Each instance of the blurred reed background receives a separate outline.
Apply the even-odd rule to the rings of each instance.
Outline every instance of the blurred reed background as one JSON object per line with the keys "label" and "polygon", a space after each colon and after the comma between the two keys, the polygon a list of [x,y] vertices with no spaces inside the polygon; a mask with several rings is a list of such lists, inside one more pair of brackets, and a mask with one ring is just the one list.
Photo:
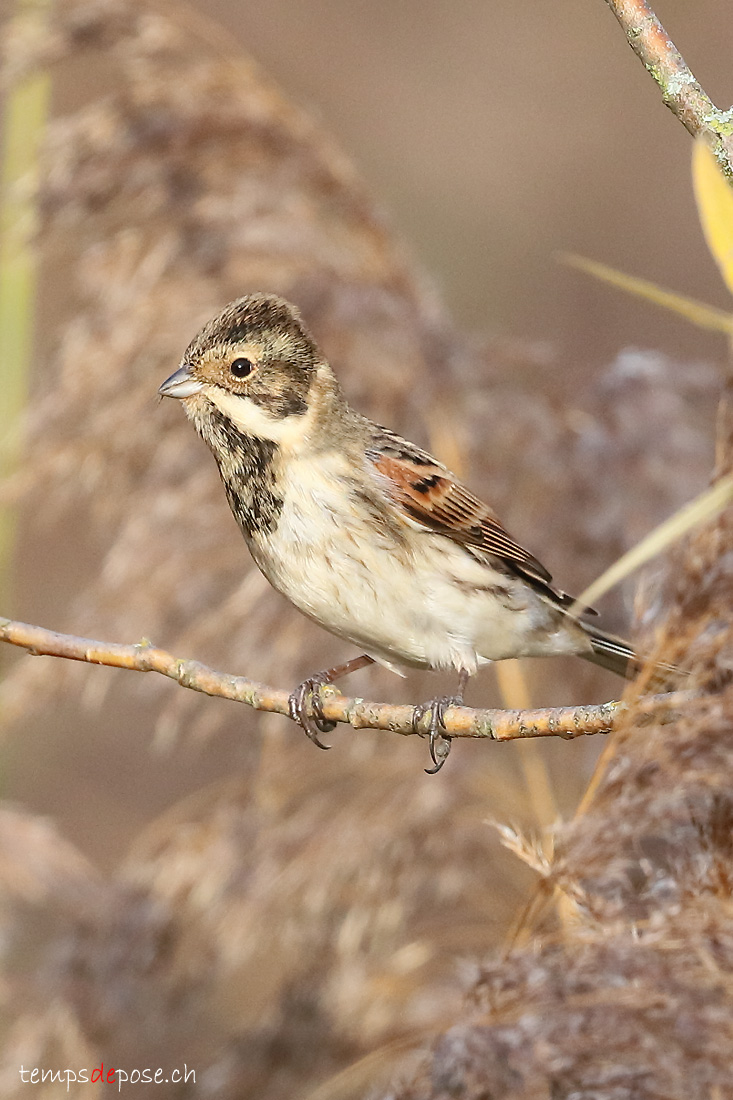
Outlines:
{"label": "blurred reed background", "polygon": [[[5,5],[5,100],[27,73],[49,72],[54,92],[38,187],[40,285],[29,387],[27,443],[2,497],[18,518],[11,605],[16,618],[120,642],[149,638],[175,652],[285,687],[344,655],[344,646],[298,617],[255,572],[228,512],[212,462],[177,408],[157,404],[156,391],[196,329],[227,300],[253,290],[277,291],[298,303],[358,408],[433,448],[493,503],[512,531],[551,567],[562,587],[579,591],[628,546],[707,483],[723,348],[720,341],[554,265],[555,248],[580,251],[723,306],[727,304],[697,225],[688,178],[689,141],[662,105],[603,4],[490,4],[212,3],[64,0],[48,7]],[[196,1066],[196,1097],[297,1097],[382,1044],[447,1026],[460,1009],[466,967],[500,945],[535,881],[527,867],[500,846],[487,818],[538,832],[577,807],[600,747],[588,742],[511,746],[459,743],[439,778],[424,777],[425,745],[379,733],[338,731],[331,754],[318,753],[290,723],[125,674],[3,653],[5,720],[0,858],[5,958],[3,1096],[16,1095],[18,1063]],[[712,94],[730,48],[733,14],[711,2],[669,5],[665,17]],[[579,662],[524,662],[522,688],[536,705],[597,701],[619,693],[617,681]],[[365,696],[417,701],[440,685],[423,675],[402,681],[379,670],[357,674],[347,688]],[[628,631],[633,589],[604,604],[608,625]],[[470,703],[498,706],[503,696],[489,671],[471,688]]]}

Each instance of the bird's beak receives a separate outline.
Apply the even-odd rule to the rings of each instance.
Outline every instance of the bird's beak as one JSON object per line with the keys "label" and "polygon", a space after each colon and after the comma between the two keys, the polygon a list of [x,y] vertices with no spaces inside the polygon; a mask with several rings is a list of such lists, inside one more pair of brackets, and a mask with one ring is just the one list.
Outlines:
{"label": "bird's beak", "polygon": [[190,397],[200,392],[204,384],[192,377],[189,366],[185,364],[161,384],[158,392],[162,396],[181,399]]}

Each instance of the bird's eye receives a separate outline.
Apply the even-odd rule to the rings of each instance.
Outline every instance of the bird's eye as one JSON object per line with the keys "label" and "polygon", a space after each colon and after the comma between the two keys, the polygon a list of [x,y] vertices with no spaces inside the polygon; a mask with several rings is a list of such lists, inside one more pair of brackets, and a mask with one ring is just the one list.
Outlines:
{"label": "bird's eye", "polygon": [[254,367],[252,363],[249,359],[241,357],[232,361],[229,368],[231,373],[235,378],[240,379],[245,378],[253,371]]}

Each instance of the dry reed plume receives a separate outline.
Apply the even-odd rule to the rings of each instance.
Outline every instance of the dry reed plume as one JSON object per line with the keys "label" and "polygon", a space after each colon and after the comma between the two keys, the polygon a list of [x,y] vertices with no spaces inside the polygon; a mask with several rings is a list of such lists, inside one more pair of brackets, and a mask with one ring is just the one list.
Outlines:
{"label": "dry reed plume", "polygon": [[[733,868],[733,803],[730,786],[733,715],[733,560],[733,514],[730,510],[681,546],[670,571],[666,607],[661,615],[662,653],[674,661],[685,655],[700,695],[673,726],[630,719],[616,733],[592,798],[574,822],[557,831],[554,862],[546,871],[546,888],[556,888],[565,898],[566,923],[553,937],[484,967],[473,989],[473,1005],[462,1022],[437,1041],[432,1057],[412,1083],[388,1094],[400,1100],[486,1097],[509,1098],[591,1097],[609,1100],[626,1097],[672,1099],[733,1096],[730,1071],[733,1060],[731,980],[733,957],[731,891]],[[732,452],[728,440],[726,466],[730,469]]]}

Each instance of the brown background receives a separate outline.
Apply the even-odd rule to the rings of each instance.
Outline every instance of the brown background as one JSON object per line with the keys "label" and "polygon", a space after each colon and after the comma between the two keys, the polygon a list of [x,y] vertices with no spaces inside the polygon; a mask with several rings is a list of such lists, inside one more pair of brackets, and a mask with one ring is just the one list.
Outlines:
{"label": "brown background", "polygon": [[[313,110],[350,156],[397,231],[437,285],[459,327],[506,345],[505,383],[516,347],[535,346],[525,359],[560,404],[541,408],[554,441],[577,388],[587,392],[624,347],[660,349],[679,365],[724,361],[723,341],[556,264],[555,250],[573,250],[726,308],[730,301],[701,238],[689,178],[690,138],[666,109],[603,1],[454,3],[229,3],[213,0],[198,10],[217,19],[295,101]],[[181,691],[168,683],[127,687],[132,674],[77,667],[45,713],[16,723],[6,745],[4,794],[50,819],[103,872],[114,872],[144,827],[187,795],[195,796],[160,826],[171,868],[179,841],[192,865],[200,850],[204,876],[227,862],[176,821],[198,816],[198,792],[232,776],[244,786],[255,775],[254,746],[260,744],[258,803],[232,797],[266,854],[253,864],[287,868],[278,920],[309,910],[309,888],[332,879],[352,906],[350,875],[374,867],[374,911],[409,894],[414,904],[394,935],[399,949],[418,941],[434,912],[421,894],[440,881],[444,904],[430,929],[437,988],[458,1003],[458,962],[494,947],[526,897],[531,875],[488,838],[487,816],[537,827],[574,810],[601,746],[588,742],[506,747],[460,743],[439,779],[423,778],[426,745],[378,734],[336,734],[331,754],[319,754],[282,718],[265,719],[260,743],[254,716],[220,700],[207,701],[204,721],[176,730],[157,724],[162,700]],[[18,561],[15,614],[61,629],[93,633],[99,621],[82,597],[99,580],[111,530],[80,511],[44,525],[30,496]],[[678,3],[660,5],[659,14],[708,91],[722,105],[729,103],[733,12],[726,3]],[[226,666],[289,687],[295,668],[302,675],[344,654],[340,643],[330,642],[315,656],[294,616],[278,604],[274,627],[244,668],[233,651]],[[503,503],[564,586],[583,586],[599,568],[593,539],[574,557],[565,517],[547,531],[530,504]],[[343,982],[362,1045],[333,1056],[342,1065],[402,1025],[399,997],[385,986],[381,956],[367,992],[351,974]],[[645,495],[634,499],[636,465],[632,446],[621,461],[625,482],[599,480],[590,496],[574,498],[572,479],[563,482],[564,503],[604,514],[604,493],[612,493],[622,531],[609,556],[654,520]],[[546,464],[539,430],[524,453],[493,454],[471,483],[487,496],[522,460],[547,480],[565,477],[560,445]],[[591,680],[583,666],[566,696],[567,679],[546,670],[534,682],[536,703],[561,703],[613,696],[619,686],[611,677]],[[46,281],[34,392],[43,393],[63,297],[59,274]],[[353,691],[413,700],[435,689],[428,677],[406,685],[385,677],[353,683]],[[405,790],[414,801],[407,825],[413,831],[395,860],[406,876],[380,879],[381,854],[400,833]],[[116,592],[125,641],[147,633],[150,616],[133,593]],[[690,448],[698,463],[682,498],[705,484],[710,456],[698,443],[712,436],[707,399]],[[219,514],[229,584],[247,556],[222,502]],[[257,978],[285,984],[267,939],[280,928],[265,907]],[[645,424],[634,425],[633,394],[613,392],[607,404],[643,448]],[[95,70],[92,65],[56,90],[59,105],[87,98]],[[180,432],[180,409],[156,406],[150,389],[150,433]],[[689,425],[683,395],[670,414],[660,381],[656,424]],[[128,875],[154,878],[155,825],[143,843],[145,860],[128,862]],[[341,919],[324,886],[322,904],[337,931],[324,933],[323,956],[330,966]],[[244,829],[230,849],[233,881],[252,846]],[[650,477],[649,497],[662,514],[675,495]],[[488,421],[470,424],[474,453],[496,433]],[[489,672],[469,701],[499,701]],[[392,1007],[386,1024],[364,1025],[380,997]],[[321,997],[331,1020],[340,1021],[341,1004],[331,988]],[[150,520],[151,543],[142,566],[163,571]],[[403,995],[420,1020],[419,974]],[[190,469],[211,461],[190,434]],[[426,995],[425,1019],[442,1016],[445,1001]],[[466,923],[452,941],[453,914],[460,908]],[[81,438],[86,426],[83,406],[72,421]],[[454,869],[453,843],[462,844],[460,871]],[[658,435],[646,458],[665,454]],[[351,375],[350,385],[369,389],[370,379]],[[185,637],[184,602],[175,623]],[[157,643],[174,645],[174,628]],[[248,905],[257,890],[240,887]],[[594,414],[603,422],[602,390]],[[180,331],[181,351],[193,333]],[[193,655],[210,659],[204,643]],[[237,927],[239,894],[230,924]]]}
{"label": "brown background", "polygon": [[[215,0],[207,6],[294,98],[312,106],[354,160],[396,226],[435,279],[459,323],[475,329],[552,341],[561,356],[589,367],[607,362],[624,345],[655,347],[686,356],[719,355],[720,343],[680,322],[563,269],[552,258],[557,250],[575,251],[724,307],[728,300],[698,229],[688,169],[691,144],[628,46],[603,0],[563,0],[558,4],[509,0],[438,2],[275,2],[262,5]],[[733,37],[733,11],[719,0],[668,0],[657,7],[660,18],[710,96],[724,108],[733,100],[729,63]]]}

